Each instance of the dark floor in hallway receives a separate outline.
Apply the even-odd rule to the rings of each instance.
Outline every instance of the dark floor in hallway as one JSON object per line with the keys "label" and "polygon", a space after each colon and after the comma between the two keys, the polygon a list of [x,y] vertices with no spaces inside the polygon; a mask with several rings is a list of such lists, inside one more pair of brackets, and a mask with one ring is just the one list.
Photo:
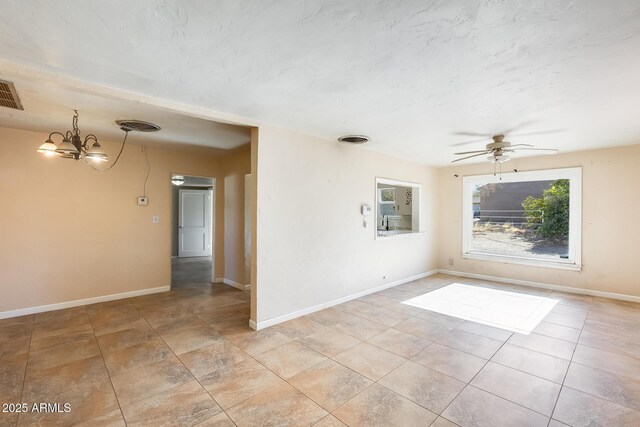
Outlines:
{"label": "dark floor in hallway", "polygon": [[172,287],[179,286],[181,287],[193,284],[210,284],[212,281],[212,257],[193,257],[191,258],[172,258]]}

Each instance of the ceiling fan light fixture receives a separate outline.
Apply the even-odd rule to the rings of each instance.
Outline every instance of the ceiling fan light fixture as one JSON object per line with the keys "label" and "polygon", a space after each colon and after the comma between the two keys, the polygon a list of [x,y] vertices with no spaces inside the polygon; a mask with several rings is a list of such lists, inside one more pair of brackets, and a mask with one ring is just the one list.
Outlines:
{"label": "ceiling fan light fixture", "polygon": [[512,159],[507,155],[501,154],[503,155],[496,155],[488,156],[487,159],[491,163],[504,163]]}
{"label": "ceiling fan light fixture", "polygon": [[[466,151],[454,153],[457,156],[461,155],[466,157],[454,159],[452,163],[475,158],[489,154],[486,158],[491,164],[501,164],[509,161],[510,157],[507,153],[514,153],[522,151],[558,152],[558,149],[541,148],[537,148],[530,144],[523,143],[513,144],[510,142],[505,140],[505,133],[500,133],[492,136],[491,138],[492,142],[486,144],[485,149],[483,150]],[[461,144],[454,144],[455,146],[467,144],[465,143]],[[470,134],[465,132],[464,134]]]}

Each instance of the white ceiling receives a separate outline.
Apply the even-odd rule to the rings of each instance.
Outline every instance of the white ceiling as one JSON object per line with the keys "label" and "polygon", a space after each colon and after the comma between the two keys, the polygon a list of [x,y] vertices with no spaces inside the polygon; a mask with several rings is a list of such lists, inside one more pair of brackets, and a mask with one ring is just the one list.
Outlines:
{"label": "white ceiling", "polygon": [[[522,132],[564,130],[560,132],[510,140],[569,150],[640,143],[640,121],[637,117],[640,94],[640,2],[629,0],[538,0],[454,0],[306,1],[292,0],[214,1],[57,1],[5,0],[0,18],[0,59],[83,80],[195,106],[204,107],[329,138],[348,133],[365,133],[372,138],[368,148],[436,165],[447,164],[460,149],[450,145],[469,139],[454,132],[498,132],[528,121]],[[483,142],[464,146],[470,150],[482,147]]]}

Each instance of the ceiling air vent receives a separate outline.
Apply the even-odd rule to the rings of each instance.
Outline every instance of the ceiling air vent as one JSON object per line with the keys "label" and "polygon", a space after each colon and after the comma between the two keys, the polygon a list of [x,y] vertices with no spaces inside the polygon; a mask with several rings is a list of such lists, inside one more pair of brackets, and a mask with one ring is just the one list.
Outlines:
{"label": "ceiling air vent", "polygon": [[346,136],[342,136],[338,138],[339,143],[340,142],[352,144],[361,144],[365,143],[369,141],[369,137],[362,135],[348,135]]}
{"label": "ceiling air vent", "polygon": [[116,123],[121,129],[125,131],[154,132],[158,131],[162,128],[155,124],[143,121],[137,120],[117,120]]}
{"label": "ceiling air vent", "polygon": [[13,83],[8,81],[0,80],[0,106],[14,109],[23,110],[22,104],[21,104],[14,85]]}

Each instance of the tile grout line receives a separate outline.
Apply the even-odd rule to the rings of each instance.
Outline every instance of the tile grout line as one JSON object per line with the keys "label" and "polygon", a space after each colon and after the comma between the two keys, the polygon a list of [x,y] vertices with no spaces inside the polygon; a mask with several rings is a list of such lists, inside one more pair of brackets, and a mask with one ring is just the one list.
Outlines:
{"label": "tile grout line", "polygon": [[[318,402],[316,401],[301,390],[300,390],[293,384],[289,383],[288,379],[282,379],[286,382],[292,387],[294,388],[316,404],[323,409],[330,415],[337,419],[340,419],[333,413],[359,395],[363,393],[375,384],[379,382],[368,377],[341,363],[333,358],[339,354],[349,350],[359,344],[367,342],[366,340],[361,340],[361,342],[331,357],[325,355],[314,349],[311,349],[323,355],[327,359],[317,364],[312,367],[308,368],[293,376],[290,379],[318,365],[327,361],[331,361],[337,364],[353,373],[362,377],[371,382],[368,386],[348,399],[337,407],[332,411],[330,411],[324,407]],[[296,339],[293,340],[303,345],[307,346],[303,343],[300,342]],[[305,336],[305,337],[314,334],[312,333]],[[339,333],[340,331],[335,330]],[[264,366],[268,369],[270,368]],[[326,417],[326,416],[322,418],[324,419]],[[407,361],[409,360],[405,360],[405,362]],[[383,350],[385,349],[380,349]],[[318,421],[319,422],[322,420]]]}
{"label": "tile grout line", "polygon": [[[23,403],[26,378],[27,371],[29,364],[29,359],[31,355],[31,348],[34,330],[35,330],[35,315],[31,315],[31,328],[30,333],[29,344],[27,352],[27,359],[25,365],[22,384],[21,388],[20,397],[20,402]],[[18,413],[15,419],[16,427],[19,423],[21,413]]]}
{"label": "tile grout line", "polygon": [[587,310],[587,314],[580,329],[580,333],[576,342],[573,349],[571,359],[569,360],[569,364],[566,371],[561,384],[561,387],[555,400],[550,419],[547,425],[550,424],[556,409],[562,391],[565,386],[565,382],[570,368],[574,358],[577,347],[583,332],[585,323],[592,306],[593,302],[593,299],[591,299],[589,307]]}
{"label": "tile grout line", "polygon": [[[296,339],[288,336],[278,331],[276,331],[290,339],[290,341],[274,348],[257,354],[254,356],[249,354],[250,357],[254,359],[254,361],[262,366],[281,380],[313,402],[329,414],[332,413],[326,409],[319,403],[314,400],[289,382],[290,379],[301,373],[313,368],[326,361],[331,359],[318,351],[300,342]],[[286,380],[254,357],[279,348],[292,342],[296,342],[308,348],[325,357],[325,360],[322,361],[295,374]],[[243,403],[257,396],[256,394],[229,408],[230,409]],[[280,385],[279,383],[259,393],[270,390]]]}
{"label": "tile grout line", "polygon": [[[582,345],[589,348],[601,351],[604,351],[625,356],[634,357],[626,354],[608,351],[582,344],[576,343],[570,364],[563,380],[562,388],[566,388],[580,392],[588,395],[597,399],[600,399],[622,407],[636,412],[640,412],[623,404],[610,400],[610,399],[594,395],[588,392],[570,387],[565,385],[564,382],[568,373],[568,371],[572,364],[583,366],[594,370],[612,374],[614,375],[621,376],[624,378],[630,378],[623,375],[617,374],[604,370],[572,361],[578,345]],[[592,309],[593,302],[588,310],[587,318]],[[579,339],[584,331],[584,323],[582,327]],[[585,323],[586,325],[586,318]],[[557,400],[556,403],[557,406]],[[555,411],[555,405],[554,408]]]}
{"label": "tile grout line", "polygon": [[[148,321],[140,312],[136,306],[132,304],[132,305],[138,314],[145,322],[158,336],[180,363],[189,373],[205,392],[221,410],[235,424],[236,424],[226,412],[200,382],[198,378],[186,367],[180,358],[166,342],[160,333]],[[172,390],[185,384],[185,383],[179,384],[166,390],[160,392],[146,397],[138,402],[140,402],[168,391]],[[197,318],[202,321],[202,320],[190,310],[181,304],[178,304],[180,308],[184,309]],[[214,328],[207,324],[211,329],[218,333]],[[201,421],[203,422],[217,415],[218,414]],[[136,401],[130,404],[138,403]],[[220,334],[225,340],[227,339]],[[124,419],[124,412],[123,417]]]}
{"label": "tile grout line", "polygon": [[[246,399],[226,409],[222,408],[222,407],[215,399],[206,388],[200,381],[200,379],[214,372],[209,373],[199,378],[197,377],[185,366],[185,367],[192,375],[198,383],[212,400],[219,406],[221,410],[233,424],[237,426],[237,424],[233,418],[228,414],[227,410],[232,408],[256,396],[257,394],[249,397]],[[243,349],[239,347],[220,332],[215,329],[215,328],[205,321],[201,319],[199,315],[190,310],[187,307],[180,305],[184,308],[189,312],[202,321],[209,327],[221,336],[224,340],[240,350],[241,351],[246,354],[248,358],[253,360],[258,364],[262,365],[254,356],[248,353]],[[258,394],[271,389],[276,386],[272,386],[258,393]],[[242,361],[235,363],[230,366],[235,366],[243,362]],[[165,345],[173,352],[172,350],[165,341]],[[175,356],[182,362],[178,355],[174,353]],[[164,339],[158,334],[164,343]],[[151,327],[157,332],[155,328]],[[223,306],[218,308],[225,307]],[[213,418],[211,417],[206,419]],[[142,316],[146,320],[147,319]],[[274,373],[274,375],[278,375]]]}
{"label": "tile grout line", "polygon": [[106,360],[105,360],[103,351],[99,344],[95,331],[91,317],[86,309],[86,306],[84,306],[87,317],[92,330],[95,342],[100,352],[100,354],[103,364],[111,385],[114,396],[115,396],[122,419],[126,426],[127,424],[121,404],[112,381],[111,374],[106,364]]}
{"label": "tile grout line", "polygon": [[[441,412],[439,415],[442,416],[441,414],[445,412],[458,397],[471,385],[471,383],[487,365],[491,360],[491,358],[486,360],[485,364],[476,373],[466,384],[460,391],[449,403]],[[513,334],[513,332],[508,339],[504,341],[502,345],[497,349],[491,357],[495,356],[502,348],[506,344],[508,340]],[[446,420],[453,422],[447,418],[443,416]],[[496,396],[500,398],[502,397]],[[487,390],[482,390],[485,391]],[[516,402],[511,402],[514,403]],[[527,409],[529,408],[524,408]]]}

